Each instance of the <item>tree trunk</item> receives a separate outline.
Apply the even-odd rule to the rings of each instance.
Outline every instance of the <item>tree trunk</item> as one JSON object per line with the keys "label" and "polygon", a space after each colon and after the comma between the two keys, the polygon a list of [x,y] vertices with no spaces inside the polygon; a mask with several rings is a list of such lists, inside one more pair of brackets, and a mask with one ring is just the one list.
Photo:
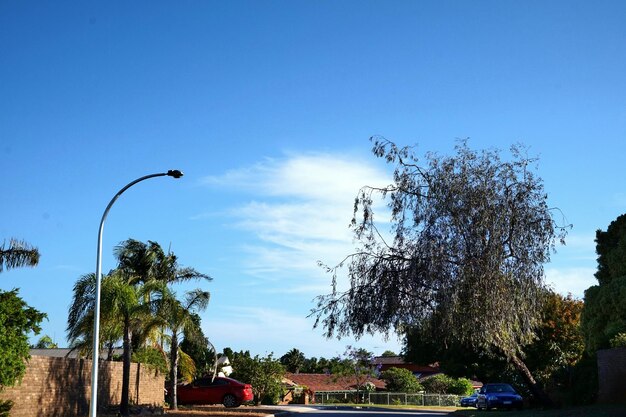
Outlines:
{"label": "tree trunk", "polygon": [[530,371],[522,360],[516,355],[511,358],[512,363],[518,372],[519,372],[534,397],[539,401],[542,406],[552,408],[550,407],[554,407],[554,403],[543,389],[537,382],[532,375]]}
{"label": "tree trunk", "polygon": [[122,385],[120,407],[120,414],[123,416],[129,416],[130,412],[129,407],[130,372],[132,352],[131,339],[130,321],[128,317],[125,317],[124,324],[123,349],[123,366]]}
{"label": "tree trunk", "polygon": [[178,357],[178,346],[177,333],[175,330],[172,334],[171,346],[170,361],[170,381],[171,385],[170,404],[170,408],[173,410],[177,410],[177,379]]}

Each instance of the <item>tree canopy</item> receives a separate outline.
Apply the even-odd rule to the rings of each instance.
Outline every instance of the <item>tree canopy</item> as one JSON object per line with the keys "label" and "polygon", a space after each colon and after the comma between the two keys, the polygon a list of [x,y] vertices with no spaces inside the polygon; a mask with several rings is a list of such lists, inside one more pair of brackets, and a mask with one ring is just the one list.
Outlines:
{"label": "tree canopy", "polygon": [[[537,384],[521,360],[521,348],[533,340],[540,318],[544,285],[544,263],[548,262],[557,242],[563,241],[568,229],[554,220],[541,179],[536,173],[536,160],[527,156],[522,145],[512,146],[510,160],[503,160],[499,150],[473,151],[465,141],[460,141],[455,148],[457,154],[447,157],[428,152],[423,159],[417,157],[412,147],[399,147],[384,138],[373,138],[373,153],[394,166],[393,183],[384,187],[363,186],[356,197],[352,227],[358,248],[336,266],[327,268],[333,277],[332,293],[318,297],[315,324],[324,326],[328,337],[352,334],[359,337],[366,333],[397,331],[404,334],[409,328],[421,328],[444,342],[467,344],[478,350],[493,352],[514,363],[530,385]],[[390,230],[383,229],[377,214],[388,212],[378,206],[377,195],[386,200],[390,217]],[[345,269],[350,282],[350,289],[341,292],[337,284],[338,274]]]}
{"label": "tree canopy", "polygon": [[303,353],[297,349],[293,348],[288,352],[280,358],[281,364],[285,367],[288,372],[299,373],[301,369],[305,366],[305,357]]}
{"label": "tree canopy", "polygon": [[381,373],[380,378],[385,382],[387,391],[394,392],[412,393],[422,391],[423,387],[410,370],[402,368],[391,367]]}
{"label": "tree canopy", "polygon": [[47,315],[27,305],[18,295],[18,289],[10,291],[0,291],[0,333],[0,389],[6,386],[11,386],[25,373],[25,361],[30,357],[29,353],[28,334],[33,331],[36,335],[40,330],[40,323]]}
{"label": "tree canopy", "polygon": [[585,337],[585,345],[588,352],[592,354],[597,350],[611,347],[611,340],[621,333],[626,333],[626,214],[622,214],[610,223],[606,231],[596,230],[596,246],[598,269],[595,276],[598,281],[598,285],[590,287],[585,291],[584,306],[582,316],[582,326]]}
{"label": "tree canopy", "polygon": [[[40,331],[40,324],[47,315],[27,305],[25,301],[18,296],[18,288],[11,291],[0,290],[0,392],[7,386],[12,386],[24,375],[26,362],[30,357],[28,339],[28,335],[31,331],[37,335]],[[39,251],[24,241],[11,239],[7,247],[4,242],[0,247],[0,273],[9,269],[26,266],[36,266],[39,260]],[[8,415],[13,404],[11,400],[0,400],[0,416]]]}
{"label": "tree canopy", "polygon": [[251,384],[253,389],[255,404],[276,404],[282,391],[282,380],[285,370],[279,360],[274,359],[271,353],[263,358],[256,354],[253,358],[247,351],[233,354],[232,364],[233,370],[232,377],[242,382]]}

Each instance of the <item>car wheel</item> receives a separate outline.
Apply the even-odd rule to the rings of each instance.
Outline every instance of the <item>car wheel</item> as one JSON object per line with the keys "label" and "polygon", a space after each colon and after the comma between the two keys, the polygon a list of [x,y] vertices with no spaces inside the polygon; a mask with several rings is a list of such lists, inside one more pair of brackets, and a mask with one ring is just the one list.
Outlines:
{"label": "car wheel", "polygon": [[228,394],[224,396],[223,401],[223,405],[228,408],[238,407],[240,405],[237,400],[235,396],[231,394]]}

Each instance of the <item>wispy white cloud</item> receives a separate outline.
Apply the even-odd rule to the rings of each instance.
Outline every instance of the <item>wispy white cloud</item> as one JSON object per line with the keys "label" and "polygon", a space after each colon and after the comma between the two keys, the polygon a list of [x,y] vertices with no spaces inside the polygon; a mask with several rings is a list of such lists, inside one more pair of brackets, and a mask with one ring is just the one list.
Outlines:
{"label": "wispy white cloud", "polygon": [[252,234],[256,237],[256,243],[249,241],[240,248],[245,255],[244,265],[248,274],[269,280],[277,280],[289,276],[290,287],[283,288],[285,292],[318,292],[321,285],[311,285],[311,280],[328,282],[329,278],[316,263],[320,261],[331,264],[337,263],[353,250],[352,233],[349,227],[355,198],[360,188],[366,185],[383,186],[390,182],[390,176],[370,162],[355,157],[319,154],[292,154],[280,159],[267,159],[253,166],[230,171],[222,175],[203,178],[203,184],[239,189],[248,192],[251,198],[230,210],[229,215],[234,218],[234,227]]}
{"label": "wispy white cloud", "polygon": [[389,177],[371,163],[361,158],[318,153],[309,154],[290,154],[281,159],[267,158],[263,161],[252,166],[229,171],[222,175],[205,177],[201,182],[208,185],[219,185],[244,189],[265,196],[296,198],[311,201],[342,202],[353,199],[360,188],[365,185],[380,186],[389,183]]}
{"label": "wispy white cloud", "polygon": [[546,269],[546,283],[552,287],[555,291],[564,295],[570,293],[574,296],[581,299],[584,297],[584,291],[591,286],[598,284],[594,277],[595,269],[593,268],[582,267],[580,268],[563,268],[559,269],[555,268],[550,268]]}

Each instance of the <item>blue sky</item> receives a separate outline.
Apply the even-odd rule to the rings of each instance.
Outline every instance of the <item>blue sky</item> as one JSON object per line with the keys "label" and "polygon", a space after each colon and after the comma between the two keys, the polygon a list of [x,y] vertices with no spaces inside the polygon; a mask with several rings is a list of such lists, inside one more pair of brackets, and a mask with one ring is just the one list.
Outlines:
{"label": "blue sky", "polygon": [[330,291],[330,278],[317,265],[318,259],[333,265],[354,247],[348,227],[354,197],[360,185],[389,182],[389,168],[371,155],[369,137],[378,134],[403,145],[418,144],[418,152],[450,153],[457,138],[469,137],[471,148],[502,148],[521,141],[540,159],[539,168],[551,205],[560,208],[574,228],[546,268],[546,279],[560,292],[580,296],[594,283],[595,259],[594,233],[626,211],[624,156],[626,151],[626,5],[623,1],[307,1],[223,1],[45,2],[0,0],[0,162],[4,173],[0,209],[0,239],[22,238],[38,247],[42,255],[38,268],[6,271],[0,277],[0,289],[19,287],[22,298],[50,316],[42,330],[64,347],[66,319],[74,282],[82,275],[95,270],[98,223],[108,202],[119,189],[137,177],[170,169],[184,170],[183,179],[155,178],[133,187],[116,202],[105,225],[103,270],[114,268],[113,246],[128,238],[156,241],[177,253],[182,264],[209,274],[215,279],[201,286],[212,293],[211,305],[202,315],[204,332],[219,350],[225,347],[279,356],[296,347],[307,356],[335,357],[350,344],[378,353],[401,350],[397,339],[325,340],[307,316],[315,296]]}

